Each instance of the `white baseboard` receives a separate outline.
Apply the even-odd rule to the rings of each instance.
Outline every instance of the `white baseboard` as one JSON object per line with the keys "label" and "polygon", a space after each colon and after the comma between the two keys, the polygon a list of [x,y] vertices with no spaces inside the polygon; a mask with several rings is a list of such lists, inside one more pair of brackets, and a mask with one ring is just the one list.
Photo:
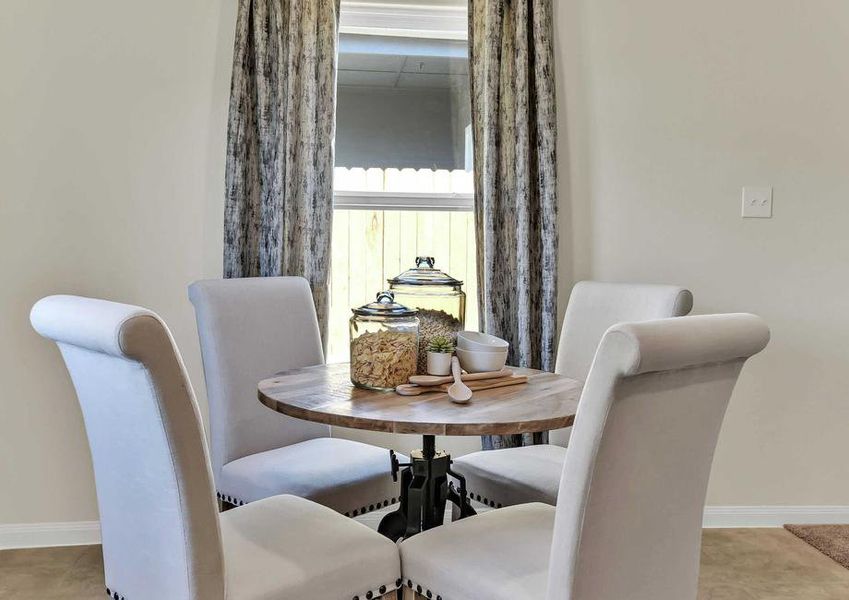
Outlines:
{"label": "white baseboard", "polygon": [[[785,524],[849,524],[849,506],[708,506],[705,510],[703,523],[705,528],[742,528],[781,527]],[[97,521],[21,524],[0,524],[0,549],[85,545],[100,543],[100,527]]]}
{"label": "white baseboard", "polygon": [[0,549],[49,547],[56,546],[67,546],[99,544],[101,539],[100,532],[100,526],[98,521],[81,521],[79,522],[59,522],[20,524],[0,524]]}
{"label": "white baseboard", "polygon": [[813,506],[709,506],[705,508],[703,524],[704,528],[737,528],[781,527],[785,524],[849,524],[849,506]]}

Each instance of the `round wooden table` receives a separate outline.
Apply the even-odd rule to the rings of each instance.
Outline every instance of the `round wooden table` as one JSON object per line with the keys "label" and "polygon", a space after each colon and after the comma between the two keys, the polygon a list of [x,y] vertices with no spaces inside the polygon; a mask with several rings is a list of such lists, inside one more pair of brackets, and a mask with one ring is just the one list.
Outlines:
{"label": "round wooden table", "polygon": [[[435,435],[506,435],[538,432],[570,426],[573,422],[582,386],[580,382],[563,376],[525,368],[511,368],[516,375],[528,375],[529,383],[475,392],[468,404],[455,404],[442,392],[410,396],[356,388],[350,383],[348,363],[307,367],[283,372],[258,384],[258,396],[261,403],[273,410],[294,418],[336,426],[393,433],[422,434],[422,449],[411,452],[411,463],[401,464],[390,449],[391,470],[394,479],[401,475],[401,503],[398,510],[388,514],[381,522],[379,531],[395,540],[441,524],[447,500],[459,506],[461,518],[475,513],[466,496],[464,478],[450,470],[450,455],[435,448]],[[458,490],[448,480],[449,474],[461,483]]]}

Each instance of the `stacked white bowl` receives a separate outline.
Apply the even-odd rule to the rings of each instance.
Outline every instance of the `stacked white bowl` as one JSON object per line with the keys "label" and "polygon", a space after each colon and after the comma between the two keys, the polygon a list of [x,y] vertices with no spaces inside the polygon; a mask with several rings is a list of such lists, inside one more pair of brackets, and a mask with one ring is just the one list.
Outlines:
{"label": "stacked white bowl", "polygon": [[509,343],[502,339],[485,333],[466,331],[462,331],[457,334],[456,353],[462,368],[469,373],[499,371],[505,366],[509,347]]}

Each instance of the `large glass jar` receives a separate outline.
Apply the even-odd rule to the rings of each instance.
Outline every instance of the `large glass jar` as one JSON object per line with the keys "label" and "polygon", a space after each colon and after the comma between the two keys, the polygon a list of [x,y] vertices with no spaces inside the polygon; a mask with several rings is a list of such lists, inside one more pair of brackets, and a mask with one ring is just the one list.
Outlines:
{"label": "large glass jar", "polygon": [[354,314],[350,320],[350,378],[355,386],[369,389],[390,390],[401,384],[408,383],[409,377],[417,371],[418,337],[419,322],[416,311],[395,302],[392,291],[385,291],[377,294],[376,301],[352,310]]}
{"label": "large glass jar", "polygon": [[434,257],[419,256],[416,260],[416,267],[408,270],[388,281],[397,301],[409,307],[417,310],[420,323],[419,332],[418,373],[426,373],[427,346],[433,336],[446,336],[456,340],[456,332],[464,329],[466,296],[462,289],[462,282],[435,267]]}

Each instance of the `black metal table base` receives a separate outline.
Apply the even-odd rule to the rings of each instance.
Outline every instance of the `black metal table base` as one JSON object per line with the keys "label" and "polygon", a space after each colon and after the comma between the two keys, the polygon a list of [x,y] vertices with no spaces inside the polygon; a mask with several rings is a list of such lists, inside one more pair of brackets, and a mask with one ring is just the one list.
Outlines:
{"label": "black metal table base", "polygon": [[[458,507],[460,519],[476,514],[467,497],[464,477],[450,470],[451,461],[450,454],[435,449],[435,435],[423,435],[423,449],[411,452],[410,463],[400,464],[394,453],[390,451],[393,479],[397,481],[400,471],[401,487],[399,508],[383,517],[378,528],[379,532],[394,541],[414,535],[422,531],[438,526],[443,523],[446,504],[449,500]],[[449,474],[460,482],[459,490],[448,479]]]}

